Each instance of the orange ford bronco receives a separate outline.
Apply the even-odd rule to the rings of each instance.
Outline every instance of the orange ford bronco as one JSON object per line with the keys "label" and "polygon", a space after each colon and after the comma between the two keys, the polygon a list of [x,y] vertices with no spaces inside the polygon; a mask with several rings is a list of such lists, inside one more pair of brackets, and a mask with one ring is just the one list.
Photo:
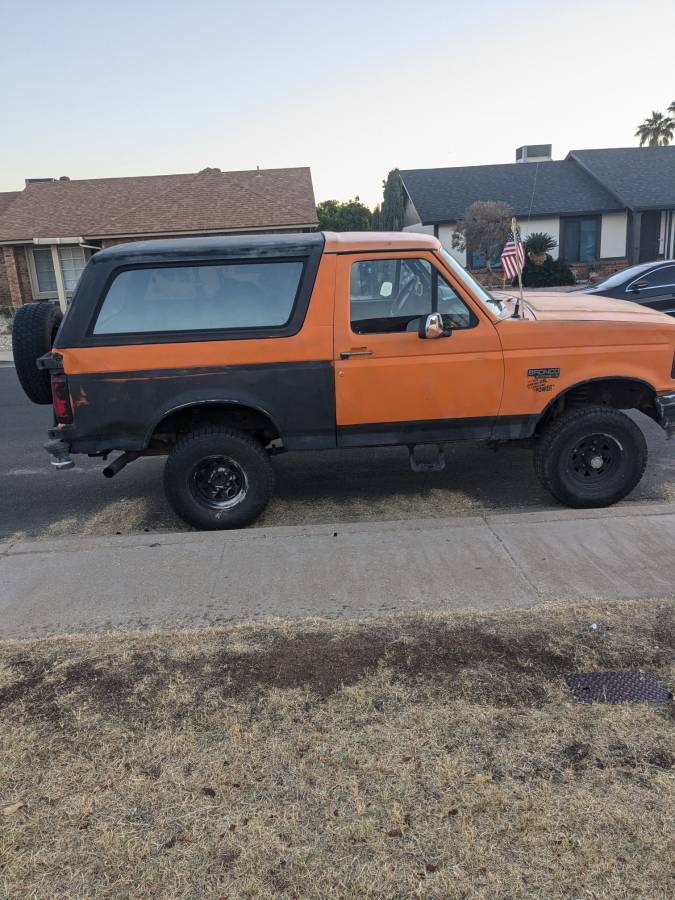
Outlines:
{"label": "orange ford bronco", "polygon": [[273,493],[272,452],[385,445],[408,445],[414,470],[443,467],[442,442],[462,440],[531,442],[537,476],[556,499],[573,507],[605,506],[621,499],[640,482],[648,457],[642,430],[621,410],[636,409],[659,423],[670,437],[675,427],[675,319],[630,302],[580,294],[529,294],[522,309],[514,298],[491,296],[429,234],[309,234],[152,240],[120,245],[96,253],[87,265],[65,317],[52,304],[32,303],[17,311],[13,337],[18,376],[30,399],[54,405],[55,422],[46,445],[54,467],[71,467],[73,452],[103,457],[122,451],[103,471],[109,478],[140,455],[166,454],[165,489],[169,501],[181,518],[202,529],[246,526],[261,513]]}

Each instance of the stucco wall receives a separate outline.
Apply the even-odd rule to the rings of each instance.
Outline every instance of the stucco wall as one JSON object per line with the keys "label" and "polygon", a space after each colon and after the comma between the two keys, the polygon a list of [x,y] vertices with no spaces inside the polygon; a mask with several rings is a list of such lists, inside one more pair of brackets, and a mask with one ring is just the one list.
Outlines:
{"label": "stucco wall", "polygon": [[[443,247],[462,265],[466,265],[466,252],[458,250],[452,247],[452,236],[455,226],[451,224],[443,224],[438,226],[438,237]],[[430,234],[434,234],[434,225],[424,225],[418,223],[410,225],[404,227],[402,230]]]}
{"label": "stucco wall", "polygon": [[554,259],[558,259],[560,238],[560,221],[559,217],[533,217],[528,220],[526,219],[518,219],[522,239],[526,240],[529,235],[536,232],[542,232],[551,235],[558,245],[549,253]]}
{"label": "stucco wall", "polygon": [[626,253],[626,243],[627,213],[625,212],[608,213],[602,214],[600,245],[600,256],[602,259],[615,257],[625,257]]}
{"label": "stucco wall", "polygon": [[[532,232],[547,232],[559,243],[559,219],[555,217],[533,217],[529,220],[518,220],[523,240]],[[452,236],[455,229],[455,224],[440,224],[438,230],[438,236],[444,248],[456,258],[462,265],[466,266],[466,252],[455,249],[452,245]],[[428,233],[433,233],[433,226],[426,226],[417,224],[404,227],[405,231],[418,231]],[[558,255],[558,246],[551,253],[555,259]]]}

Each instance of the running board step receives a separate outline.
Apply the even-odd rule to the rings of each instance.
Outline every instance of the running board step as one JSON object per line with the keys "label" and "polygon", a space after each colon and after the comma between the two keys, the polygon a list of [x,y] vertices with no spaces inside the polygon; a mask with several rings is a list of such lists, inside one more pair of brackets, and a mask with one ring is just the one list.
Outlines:
{"label": "running board step", "polygon": [[410,459],[410,464],[412,471],[417,473],[430,472],[439,472],[445,469],[446,461],[443,449],[438,444],[422,444],[409,447]]}

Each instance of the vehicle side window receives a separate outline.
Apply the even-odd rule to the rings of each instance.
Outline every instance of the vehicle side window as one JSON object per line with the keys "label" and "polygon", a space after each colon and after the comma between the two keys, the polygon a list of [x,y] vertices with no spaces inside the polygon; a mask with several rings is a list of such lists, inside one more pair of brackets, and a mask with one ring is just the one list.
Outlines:
{"label": "vehicle side window", "polygon": [[453,328],[468,328],[477,323],[475,316],[440,273],[425,259],[376,259],[352,263],[350,277],[350,315],[352,331],[358,334],[417,332],[421,318],[433,312],[440,312],[450,317]]}
{"label": "vehicle side window", "polygon": [[649,287],[658,287],[668,285],[675,285],[675,266],[663,266],[651,272],[642,279],[648,283]]}
{"label": "vehicle side window", "polygon": [[94,326],[95,335],[216,330],[283,326],[290,320],[301,280],[304,263],[290,260],[270,263],[247,262],[213,265],[142,267],[122,271],[114,279],[108,290]]}

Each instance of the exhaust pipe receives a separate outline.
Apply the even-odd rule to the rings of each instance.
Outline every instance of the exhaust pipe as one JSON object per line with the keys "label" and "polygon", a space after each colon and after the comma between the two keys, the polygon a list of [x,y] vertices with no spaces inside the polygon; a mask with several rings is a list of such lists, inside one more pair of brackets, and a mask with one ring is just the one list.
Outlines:
{"label": "exhaust pipe", "polygon": [[111,478],[121,471],[125,466],[139,457],[140,453],[136,452],[124,452],[103,469],[103,476],[107,478]]}

